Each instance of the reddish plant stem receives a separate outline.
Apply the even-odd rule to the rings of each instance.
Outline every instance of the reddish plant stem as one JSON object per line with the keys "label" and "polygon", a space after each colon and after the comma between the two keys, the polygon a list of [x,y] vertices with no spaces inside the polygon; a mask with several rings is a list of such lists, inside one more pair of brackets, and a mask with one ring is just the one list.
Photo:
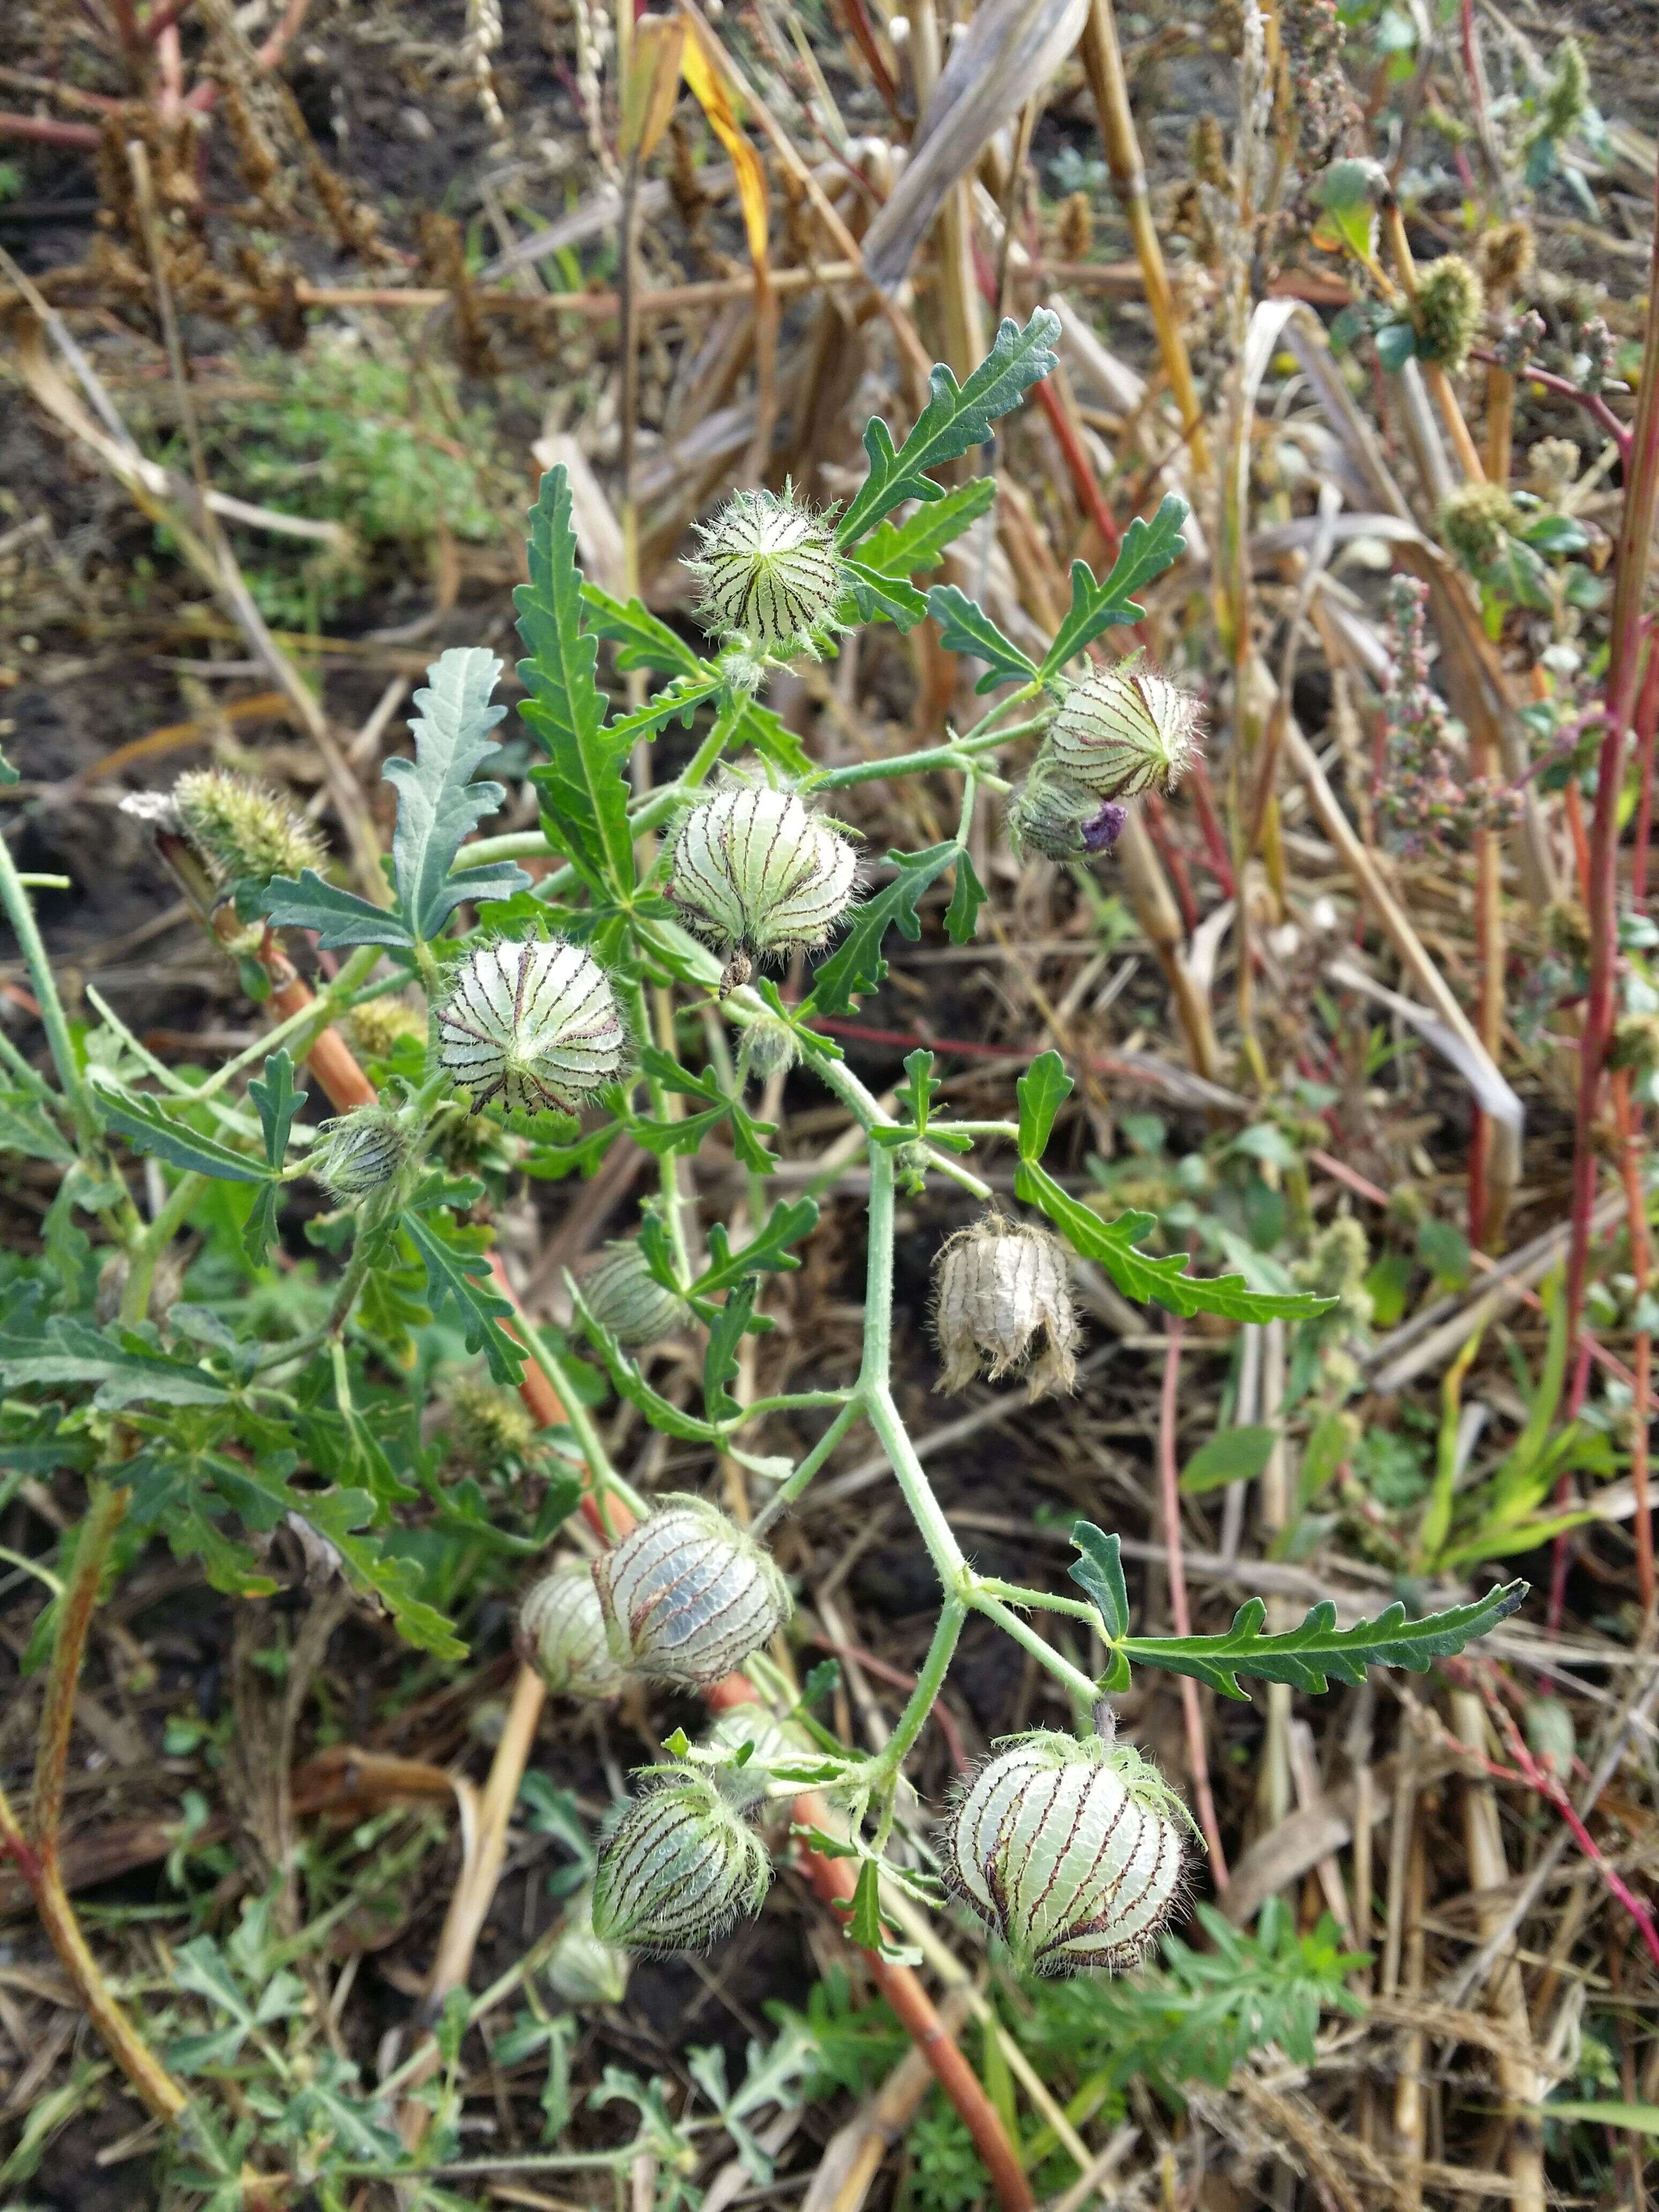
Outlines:
{"label": "reddish plant stem", "polygon": [[[1655,1603],[1655,1557],[1650,1514],[1649,1430],[1650,1412],[1651,1332],[1638,1322],[1633,1335],[1634,1391],[1632,1410],[1631,1469],[1635,1509],[1634,1523],[1638,1592],[1644,1613],[1650,1613]],[[1620,1142],[1620,1165],[1624,1182],[1635,1301],[1638,1312],[1648,1297],[1651,1279],[1651,1248],[1644,1185],[1642,1132],[1629,1070],[1613,1072],[1611,1087]]]}
{"label": "reddish plant stem", "polygon": [[[1631,427],[1621,422],[1600,394],[1588,392],[1565,378],[1530,363],[1514,372],[1516,382],[1530,381],[1579,405],[1613,440],[1626,466],[1630,461],[1632,433]],[[1491,366],[1498,366],[1497,356],[1487,349],[1472,348],[1470,357]]]}
{"label": "reddish plant stem", "polygon": [[143,35],[153,42],[162,32],[174,25],[192,3],[192,0],[157,0],[157,4],[152,7],[143,20],[142,28]]}
{"label": "reddish plant stem", "polygon": [[1633,902],[1639,910],[1645,904],[1649,854],[1652,830],[1656,736],[1659,732],[1659,623],[1650,618],[1647,626],[1647,656],[1644,683],[1635,714],[1636,744],[1640,769],[1640,789],[1634,842],[1632,882]]}
{"label": "reddish plant stem", "polygon": [[0,138],[19,139],[66,148],[95,149],[101,142],[101,132],[93,125],[0,111]]}
{"label": "reddish plant stem", "polygon": [[[1176,1456],[1180,1370],[1183,1322],[1173,1316],[1167,1324],[1167,1346],[1160,1406],[1158,1469],[1171,1607],[1176,1636],[1185,1638],[1192,1634],[1190,1609],[1184,1574]],[[1181,1681],[1188,1758],[1201,1827],[1217,1891],[1226,1891],[1229,1872],[1219,1832],[1210,1782],[1203,1716],[1195,1680],[1183,1675]]]}
{"label": "reddish plant stem", "polygon": [[1596,1180],[1595,1133],[1597,1102],[1613,1023],[1617,935],[1617,851],[1626,735],[1636,702],[1644,597],[1659,487],[1659,181],[1656,178],[1656,215],[1644,356],[1635,421],[1632,427],[1618,550],[1606,694],[1607,720],[1599,756],[1589,860],[1588,904],[1591,948],[1589,980],[1583,1019],[1572,1183],[1571,1231],[1566,1273],[1568,1328],[1576,1332],[1581,1316],[1588,1268],[1590,1221]]}

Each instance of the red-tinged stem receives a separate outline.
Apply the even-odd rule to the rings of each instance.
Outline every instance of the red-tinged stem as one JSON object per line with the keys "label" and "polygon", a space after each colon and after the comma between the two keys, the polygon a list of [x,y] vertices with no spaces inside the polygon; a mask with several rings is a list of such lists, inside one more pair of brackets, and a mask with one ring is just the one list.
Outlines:
{"label": "red-tinged stem", "polygon": [[[1192,1634],[1190,1609],[1184,1575],[1176,1457],[1180,1370],[1183,1322],[1173,1316],[1167,1325],[1167,1346],[1161,1396],[1158,1455],[1160,1489],[1171,1607],[1176,1636],[1185,1638]],[[1184,1675],[1181,1681],[1188,1758],[1200,1819],[1216,1887],[1221,1893],[1228,1887],[1229,1873],[1219,1832],[1210,1781],[1203,1717],[1196,1682]]]}
{"label": "red-tinged stem", "polygon": [[1143,808],[1147,831],[1173,884],[1184,926],[1189,936],[1197,929],[1200,919],[1197,904],[1185,860],[1170,835],[1167,811],[1160,795],[1149,790],[1144,796]]}
{"label": "red-tinged stem", "polygon": [[1632,898],[1638,910],[1644,905],[1646,896],[1648,861],[1653,817],[1656,738],[1659,733],[1659,623],[1650,618],[1647,627],[1648,650],[1644,678],[1635,715],[1636,744],[1640,769],[1640,790],[1632,861]]}
{"label": "red-tinged stem", "polygon": [[1566,1273],[1566,1308],[1569,1329],[1576,1331],[1583,1309],[1596,1176],[1595,1115],[1613,1014],[1617,927],[1617,850],[1626,736],[1636,703],[1644,599],[1659,485],[1659,182],[1656,177],[1655,227],[1644,354],[1620,530],[1606,694],[1607,721],[1600,752],[1590,847],[1588,903],[1591,945],[1589,980],[1583,1019],[1572,1186],[1571,1231]]}
{"label": "red-tinged stem", "polygon": [[1227,846],[1216,809],[1213,791],[1206,763],[1196,753],[1187,773],[1186,786],[1192,796],[1208,864],[1226,898],[1235,896],[1236,881]]}
{"label": "red-tinged stem", "polygon": [[142,27],[143,35],[153,42],[165,30],[174,25],[192,3],[192,0],[160,0],[143,18]]}
{"label": "red-tinged stem", "polygon": [[[1633,1340],[1634,1392],[1632,1410],[1631,1469],[1635,1510],[1634,1522],[1638,1591],[1644,1614],[1651,1612],[1655,1601],[1655,1564],[1650,1492],[1650,1448],[1651,1332],[1638,1321]],[[1620,1068],[1612,1077],[1612,1092],[1620,1141],[1620,1168],[1624,1182],[1635,1303],[1639,1315],[1646,1302],[1651,1279],[1651,1248],[1644,1185],[1641,1119],[1633,1097],[1631,1072]]]}
{"label": "red-tinged stem", "polygon": [[[1584,391],[1568,379],[1530,363],[1513,372],[1517,384],[1527,380],[1577,404],[1613,440],[1626,466],[1629,463],[1633,429],[1619,420],[1601,395]],[[1487,349],[1472,348],[1470,357],[1491,366],[1498,366],[1496,356]]]}
{"label": "red-tinged stem", "polygon": [[[289,5],[270,36],[258,50],[256,58],[260,69],[268,71],[276,67],[292,39],[298,32],[309,9],[310,0],[289,0]],[[221,91],[218,84],[209,78],[194,88],[185,104],[198,113],[210,111]]]}
{"label": "red-tinged stem", "polygon": [[101,131],[94,125],[0,111],[0,137],[27,140],[64,148],[96,149],[101,142]]}

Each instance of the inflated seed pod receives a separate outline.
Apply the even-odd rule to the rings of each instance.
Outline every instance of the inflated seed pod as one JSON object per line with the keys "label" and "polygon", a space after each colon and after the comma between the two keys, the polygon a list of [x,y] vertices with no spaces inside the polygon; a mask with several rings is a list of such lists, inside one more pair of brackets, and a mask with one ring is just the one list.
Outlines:
{"label": "inflated seed pod", "polygon": [[758,1837],[706,1776],[694,1769],[674,1767],[611,1816],[602,1836],[592,1889],[592,1923],[600,1941],[647,1953],[706,1949],[738,1919],[758,1912],[771,1880],[771,1863]]}
{"label": "inflated seed pod", "polygon": [[1011,798],[1005,819],[1015,854],[1023,858],[1033,854],[1055,860],[1074,860],[1113,849],[1127,822],[1128,811],[1118,802],[1103,799],[1040,763]]}
{"label": "inflated seed pod", "polygon": [[795,795],[766,787],[732,787],[698,803],[682,819],[672,848],[669,892],[693,927],[728,961],[721,994],[750,978],[757,960],[823,945],[853,901],[858,863],[854,847],[836,828],[811,812]]}
{"label": "inflated seed pod", "polygon": [[1121,1971],[1143,1958],[1172,1915],[1182,1886],[1184,1809],[1161,1777],[1131,1748],[1043,1731],[1006,1741],[972,1774],[950,1810],[942,1869],[946,1884],[1002,1938],[1021,1971],[1061,1976],[1091,1968]]}
{"label": "inflated seed pod", "polygon": [[1123,800],[1150,789],[1166,789],[1181,781],[1195,750],[1203,708],[1197,697],[1145,665],[1097,669],[1069,689],[1048,731],[1044,755],[1051,769],[1102,800]]}
{"label": "inflated seed pod", "polygon": [[437,1011],[440,1060],[456,1083],[470,1091],[476,1108],[499,1097],[508,1109],[532,1112],[548,1108],[574,1111],[624,1072],[629,1060],[627,1033],[605,974],[586,952],[564,940],[492,940],[477,948],[459,966],[448,996]]}
{"label": "inflated seed pod", "polygon": [[684,564],[702,581],[698,617],[710,634],[740,638],[764,655],[784,659],[807,647],[812,633],[830,623],[846,586],[830,520],[797,501],[787,489],[783,497],[761,489],[735,492],[710,521],[696,526],[702,540],[701,553]]}
{"label": "inflated seed pod", "polygon": [[590,1886],[576,1893],[567,1904],[564,1919],[544,1966],[545,1979],[555,1993],[573,2006],[619,2003],[625,1995],[631,1966],[629,1954],[619,1945],[603,1941],[594,1931],[592,1918],[592,1892]]}
{"label": "inflated seed pod", "polygon": [[612,1655],[592,1570],[586,1559],[573,1558],[562,1560],[532,1586],[520,1605],[517,1645],[524,1662],[534,1668],[550,1692],[581,1698],[608,1698],[618,1694],[627,1681],[627,1673]]}
{"label": "inflated seed pod", "polygon": [[787,1583],[771,1557],[714,1506],[691,1495],[665,1498],[650,1514],[593,1565],[593,1577],[604,1613],[611,1656],[618,1664],[653,1680],[700,1686],[719,1680],[767,1642],[788,1619],[792,1607]]}
{"label": "inflated seed pod", "polygon": [[935,1261],[934,1329],[945,1368],[937,1389],[958,1391],[981,1370],[994,1382],[1025,1362],[1030,1396],[1034,1400],[1055,1389],[1072,1389],[1075,1372],[1075,1349],[1079,1335],[1064,1248],[1051,1233],[991,1213],[955,1234],[942,1246]]}
{"label": "inflated seed pod", "polygon": [[177,819],[191,847],[220,884],[228,886],[239,882],[264,883],[273,877],[298,877],[306,868],[320,869],[327,858],[325,846],[306,821],[274,791],[257,781],[216,768],[188,772],[176,781],[172,796]]}
{"label": "inflated seed pod", "polygon": [[396,1181],[410,1154],[410,1137],[398,1115],[389,1108],[368,1104],[326,1125],[308,1164],[309,1170],[337,1200],[348,1204],[370,1198],[390,1188]]}
{"label": "inflated seed pod", "polygon": [[629,1239],[610,1243],[599,1261],[581,1276],[579,1287],[589,1312],[627,1350],[654,1345],[684,1328],[691,1316],[686,1304],[653,1275],[637,1242]]}

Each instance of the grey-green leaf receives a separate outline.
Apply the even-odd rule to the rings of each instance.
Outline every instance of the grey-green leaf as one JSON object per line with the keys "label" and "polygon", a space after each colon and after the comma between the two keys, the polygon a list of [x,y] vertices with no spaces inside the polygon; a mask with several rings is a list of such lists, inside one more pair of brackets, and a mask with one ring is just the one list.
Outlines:
{"label": "grey-green leaf", "polygon": [[237,1152],[167,1115],[155,1099],[104,1082],[94,1085],[92,1091],[100,1117],[107,1127],[138,1150],[152,1154],[182,1170],[233,1182],[263,1184],[270,1179],[270,1170],[264,1161]]}
{"label": "grey-green leaf", "polygon": [[322,948],[329,950],[373,944],[402,950],[412,943],[411,933],[402,917],[328,881],[307,867],[299,879],[272,878],[265,890],[266,912],[272,926],[313,930]]}
{"label": "grey-green leaf", "polygon": [[927,611],[941,626],[941,642],[946,650],[972,656],[987,663],[987,672],[975,684],[975,693],[985,694],[1009,681],[1031,682],[1039,673],[1035,664],[1001,632],[988,615],[954,585],[933,586],[927,595]]}
{"label": "grey-green leaf", "polygon": [[501,900],[529,885],[531,878],[511,862],[469,870],[459,879],[451,875],[461,843],[485,816],[497,812],[506,796],[504,787],[492,780],[474,781],[478,768],[500,744],[491,733],[507,712],[491,702],[502,664],[483,647],[456,647],[447,651],[428,669],[428,685],[415,693],[415,757],[390,759],[384,774],[398,792],[398,817],[393,842],[394,877],[402,913],[415,939],[427,942],[440,935],[456,907],[466,900]]}

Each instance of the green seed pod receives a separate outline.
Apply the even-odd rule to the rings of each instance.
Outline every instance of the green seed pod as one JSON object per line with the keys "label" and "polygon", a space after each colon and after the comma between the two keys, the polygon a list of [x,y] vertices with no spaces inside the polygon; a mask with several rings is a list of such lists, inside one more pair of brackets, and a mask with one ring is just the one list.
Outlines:
{"label": "green seed pod", "polygon": [[458,1085],[471,1091],[475,1109],[499,1097],[508,1109],[532,1113],[546,1108],[574,1111],[624,1073],[629,1060],[627,1034],[607,976],[586,952],[572,944],[557,939],[493,940],[476,949],[459,968],[449,997],[438,1009],[439,1060]]}
{"label": "green seed pod", "polygon": [[1073,1387],[1078,1327],[1063,1245],[1049,1232],[989,1214],[947,1239],[935,1260],[934,1329],[945,1368],[936,1389],[959,1391],[981,1370],[994,1382],[1024,1362],[1030,1399]]}
{"label": "green seed pod", "polygon": [[532,1450],[538,1425],[517,1393],[496,1385],[480,1376],[463,1374],[451,1381],[446,1391],[447,1407],[443,1426],[448,1443],[448,1458],[459,1467],[481,1474],[495,1473],[525,1461]]}
{"label": "green seed pod", "polygon": [[1021,1971],[1061,1976],[1089,1969],[1123,1972],[1146,1956],[1176,1906],[1182,1881],[1184,1808],[1162,1778],[1130,1747],[1043,1732],[1009,1740],[978,1768],[957,1797],[949,1816],[942,1869],[945,1883],[1002,1938]]}
{"label": "green seed pod", "polygon": [[186,773],[173,786],[173,799],[185,836],[220,884],[228,887],[241,882],[263,884],[274,876],[296,877],[307,867],[320,869],[326,860],[326,849],[313,830],[276,793],[257,781],[216,768]]}
{"label": "green seed pod", "polygon": [[1498,556],[1519,518],[1505,488],[1493,482],[1467,483],[1454,489],[1442,502],[1438,514],[1439,532],[1448,549],[1461,563],[1471,570],[1480,570]]}
{"label": "green seed pod", "polygon": [[602,1941],[594,1931],[592,1923],[592,1892],[590,1886],[576,1893],[567,1905],[564,1919],[544,1969],[546,1982],[556,1994],[572,2007],[620,2003],[625,1995],[632,1963],[627,1951],[617,1945]]}
{"label": "green seed pod", "polygon": [[341,1203],[353,1203],[385,1193],[394,1184],[410,1155],[410,1137],[396,1111],[379,1104],[361,1107],[325,1126],[320,1143],[308,1163],[309,1172]]}
{"label": "green seed pod", "polygon": [[738,638],[768,658],[786,659],[811,647],[811,634],[829,625],[847,586],[830,520],[796,502],[787,486],[783,497],[763,489],[738,491],[709,522],[697,525],[702,550],[684,565],[703,583],[697,614],[709,634]]}
{"label": "green seed pod", "polygon": [[607,1698],[619,1693],[628,1680],[625,1671],[612,1656],[592,1569],[584,1559],[563,1559],[532,1585],[520,1604],[516,1643],[524,1662],[533,1667],[550,1692],[580,1698]]}
{"label": "green seed pod", "polygon": [[580,1285],[583,1299],[592,1315],[626,1349],[634,1350],[653,1345],[684,1328],[691,1315],[684,1301],[654,1279],[637,1242],[629,1240],[609,1243],[603,1255],[582,1276]]}
{"label": "green seed pod", "polygon": [[1144,666],[1098,669],[1070,688],[1048,731],[1045,751],[1050,769],[1103,801],[1121,801],[1150,789],[1166,789],[1180,781],[1194,754],[1203,707],[1195,696]]}
{"label": "green seed pod", "polygon": [[1419,356],[1455,374],[1462,370],[1477,333],[1486,302],[1480,280],[1471,264],[1457,255],[1446,255],[1431,263],[1422,271],[1412,313]]}
{"label": "green seed pod", "polygon": [[702,1686],[720,1680],[767,1642],[788,1620],[793,1606],[784,1577],[769,1554],[712,1505],[693,1496],[671,1496],[593,1565],[593,1577],[603,1609],[611,1655],[617,1663],[655,1680]]}
{"label": "green seed pod", "polygon": [[1113,848],[1127,819],[1127,810],[1116,801],[1104,800],[1040,762],[1009,800],[1005,819],[1012,847],[1021,860],[1035,854],[1057,860],[1082,859]]}
{"label": "green seed pod", "polygon": [[771,1864],[760,1839],[706,1776],[691,1768],[671,1767],[636,1798],[612,1814],[602,1836],[593,1885],[592,1918],[599,1940],[648,1954],[708,1949],[736,1920],[758,1912],[771,1880]]}
{"label": "green seed pod", "polygon": [[766,1706],[752,1701],[727,1707],[717,1716],[702,1740],[703,1748],[734,1757],[750,1746],[751,1754],[740,1774],[753,1777],[757,1784],[763,1788],[764,1778],[774,1766],[813,1757],[817,1747],[805,1730],[793,1723],[780,1721]]}
{"label": "green seed pod", "polygon": [[769,1014],[752,1024],[744,1031],[738,1052],[738,1069],[745,1079],[764,1084],[777,1073],[787,1072],[796,1065],[800,1051],[794,1030],[787,1021]]}
{"label": "green seed pod", "polygon": [[669,891],[692,924],[729,961],[721,993],[749,979],[757,960],[824,945],[854,898],[858,860],[851,844],[836,829],[809,811],[795,795],[764,787],[737,787],[720,792],[692,808],[681,822],[672,848]]}

